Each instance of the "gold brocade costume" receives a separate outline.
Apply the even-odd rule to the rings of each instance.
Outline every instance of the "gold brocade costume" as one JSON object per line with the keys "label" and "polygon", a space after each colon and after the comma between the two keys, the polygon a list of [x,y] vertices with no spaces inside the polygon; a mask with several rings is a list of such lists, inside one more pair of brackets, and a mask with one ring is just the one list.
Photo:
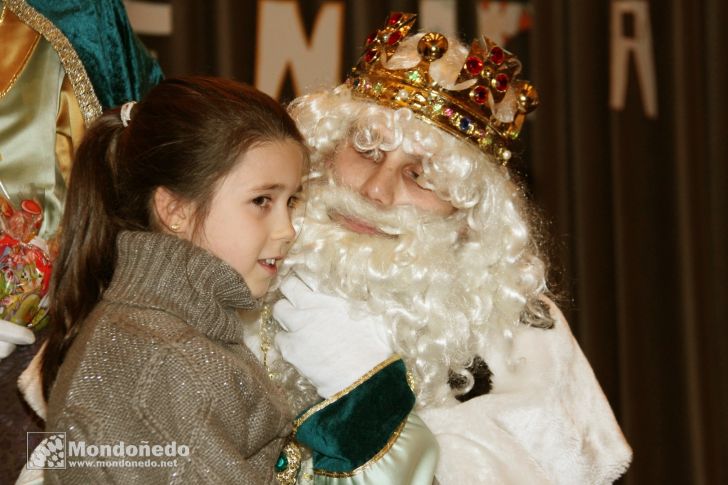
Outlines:
{"label": "gold brocade costume", "polygon": [[41,236],[48,237],[54,234],[60,220],[67,179],[73,155],[84,131],[84,120],[76,97],[60,60],[50,43],[6,8],[0,26],[0,38],[15,41],[0,43],[0,179],[15,203],[19,197],[32,196],[38,198],[46,211]]}

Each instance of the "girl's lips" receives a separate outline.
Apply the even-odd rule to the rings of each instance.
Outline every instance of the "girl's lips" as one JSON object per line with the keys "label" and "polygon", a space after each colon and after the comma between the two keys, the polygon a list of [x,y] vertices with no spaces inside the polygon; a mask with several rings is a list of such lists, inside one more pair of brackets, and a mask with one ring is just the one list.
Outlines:
{"label": "girl's lips", "polygon": [[348,229],[359,234],[384,236],[385,234],[377,228],[360,219],[354,217],[341,215],[342,214],[335,214],[334,219]]}
{"label": "girl's lips", "polygon": [[269,264],[264,260],[258,260],[258,264],[260,265],[267,271],[272,275],[273,275],[277,274],[278,270],[277,264]]}

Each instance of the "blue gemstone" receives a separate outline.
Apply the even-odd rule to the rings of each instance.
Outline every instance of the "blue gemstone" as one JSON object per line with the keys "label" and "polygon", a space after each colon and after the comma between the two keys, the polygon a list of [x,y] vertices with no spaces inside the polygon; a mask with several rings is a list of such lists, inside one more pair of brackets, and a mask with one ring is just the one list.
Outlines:
{"label": "blue gemstone", "polygon": [[464,132],[468,131],[468,130],[471,126],[471,121],[470,119],[466,117],[462,117],[460,121],[459,128]]}

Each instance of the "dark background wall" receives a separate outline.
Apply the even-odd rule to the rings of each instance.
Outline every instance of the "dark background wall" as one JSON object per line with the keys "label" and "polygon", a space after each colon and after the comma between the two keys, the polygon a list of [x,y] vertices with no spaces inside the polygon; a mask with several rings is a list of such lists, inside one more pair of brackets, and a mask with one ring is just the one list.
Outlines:
{"label": "dark background wall", "polygon": [[[728,57],[723,50],[728,43],[728,6],[724,0],[535,0],[528,2],[462,1],[447,0],[413,1],[173,0],[154,2],[126,2],[132,23],[148,46],[156,52],[167,75],[205,73],[232,77],[255,84],[284,101],[313,87],[339,82],[358,56],[365,36],[380,25],[390,10],[420,12],[420,28],[453,30],[468,40],[483,32],[499,40],[524,61],[526,74],[538,88],[543,103],[526,127],[524,154],[513,168],[525,180],[534,202],[550,222],[546,228],[551,243],[552,281],[565,298],[564,309],[636,453],[624,484],[728,484],[728,236],[726,210],[728,206]],[[273,62],[280,55],[291,60]]]}

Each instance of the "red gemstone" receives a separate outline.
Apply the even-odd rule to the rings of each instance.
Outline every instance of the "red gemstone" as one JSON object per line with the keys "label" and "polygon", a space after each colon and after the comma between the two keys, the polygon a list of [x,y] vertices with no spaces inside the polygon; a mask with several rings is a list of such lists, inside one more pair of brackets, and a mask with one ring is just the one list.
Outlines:
{"label": "red gemstone", "polygon": [[483,86],[479,85],[474,87],[470,94],[472,98],[476,103],[481,105],[485,103],[487,99],[487,89]]}
{"label": "red gemstone", "polygon": [[364,56],[364,60],[368,63],[373,61],[374,60],[378,57],[378,52],[376,48],[371,48],[366,51],[366,52]]}
{"label": "red gemstone", "polygon": [[495,87],[499,92],[503,92],[507,91],[509,83],[509,79],[507,75],[503,73],[501,73],[496,75],[495,80]]}
{"label": "red gemstone", "polygon": [[393,31],[389,36],[387,40],[387,44],[391,46],[395,45],[395,44],[401,40],[402,36],[402,34],[398,31]]}
{"label": "red gemstone", "polygon": [[365,45],[368,46],[377,38],[378,32],[379,31],[374,31],[366,38]]}
{"label": "red gemstone", "polygon": [[388,20],[388,25],[392,26],[396,25],[402,17],[402,13],[395,13],[391,14]]}
{"label": "red gemstone", "polygon": [[483,67],[483,62],[480,58],[473,56],[466,58],[465,65],[467,70],[471,75],[476,76],[482,71]]}
{"label": "red gemstone", "polygon": [[490,51],[489,58],[494,64],[499,65],[503,63],[505,56],[503,49],[495,45]]}

